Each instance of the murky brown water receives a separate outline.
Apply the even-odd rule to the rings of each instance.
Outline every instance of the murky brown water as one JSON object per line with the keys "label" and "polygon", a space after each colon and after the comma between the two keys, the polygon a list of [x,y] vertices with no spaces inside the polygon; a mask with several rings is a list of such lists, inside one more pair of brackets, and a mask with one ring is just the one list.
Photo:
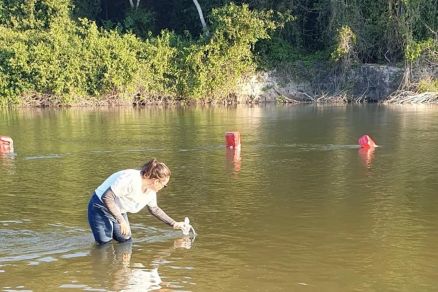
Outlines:
{"label": "murky brown water", "polygon": [[[361,106],[273,106],[226,108],[159,108],[135,109],[130,108],[47,110],[0,110],[0,134],[13,136],[16,154],[0,156],[0,291],[45,291],[70,290],[103,291],[145,291],[159,289],[166,291],[435,291],[438,286],[438,177],[438,107],[422,106],[413,107]],[[178,220],[189,216],[199,235],[193,242],[159,222],[145,211],[129,216],[133,226],[134,241],[132,245],[111,244],[99,249],[95,246],[87,224],[86,207],[91,192],[104,179],[115,170],[137,167],[153,156],[165,161],[173,171],[171,182],[158,198],[161,207]],[[243,141],[240,156],[224,148],[224,132],[239,130]],[[356,145],[358,136],[370,133],[381,147],[372,153],[360,152]]]}

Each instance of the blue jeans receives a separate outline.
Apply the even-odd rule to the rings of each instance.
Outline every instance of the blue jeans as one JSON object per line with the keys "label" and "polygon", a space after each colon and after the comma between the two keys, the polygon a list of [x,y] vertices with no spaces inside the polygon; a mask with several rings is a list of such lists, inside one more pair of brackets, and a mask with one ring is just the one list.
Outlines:
{"label": "blue jeans", "polygon": [[[91,230],[95,239],[98,244],[103,244],[109,242],[113,239],[119,242],[125,242],[131,240],[131,234],[126,235],[122,235],[120,225],[98,197],[95,193],[92,196],[88,205],[88,219]],[[122,215],[128,224],[129,225],[128,217],[126,213],[122,213]]]}

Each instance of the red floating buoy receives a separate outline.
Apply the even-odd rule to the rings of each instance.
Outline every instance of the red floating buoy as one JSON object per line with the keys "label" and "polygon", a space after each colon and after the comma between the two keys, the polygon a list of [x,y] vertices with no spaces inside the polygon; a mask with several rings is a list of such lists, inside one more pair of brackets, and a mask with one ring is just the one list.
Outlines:
{"label": "red floating buoy", "polygon": [[12,138],[11,138],[7,136],[0,136],[0,153],[6,153],[13,152],[13,142]]}
{"label": "red floating buoy", "polygon": [[229,148],[236,148],[240,147],[241,143],[240,138],[240,133],[238,132],[227,132],[225,135],[226,147]]}
{"label": "red floating buoy", "polygon": [[364,135],[359,138],[358,142],[361,148],[374,148],[376,145],[374,141],[367,135]]}

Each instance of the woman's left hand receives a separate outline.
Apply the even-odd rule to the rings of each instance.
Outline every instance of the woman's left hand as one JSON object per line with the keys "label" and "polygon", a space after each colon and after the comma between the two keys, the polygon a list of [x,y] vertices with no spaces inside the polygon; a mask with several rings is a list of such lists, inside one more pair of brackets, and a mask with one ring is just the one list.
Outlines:
{"label": "woman's left hand", "polygon": [[184,222],[175,222],[173,226],[173,229],[182,229],[184,225]]}

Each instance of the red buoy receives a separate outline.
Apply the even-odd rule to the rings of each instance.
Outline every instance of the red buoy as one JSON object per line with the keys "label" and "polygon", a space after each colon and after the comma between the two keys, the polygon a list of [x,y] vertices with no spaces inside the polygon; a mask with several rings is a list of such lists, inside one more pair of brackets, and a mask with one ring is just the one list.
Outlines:
{"label": "red buoy", "polygon": [[240,133],[238,132],[227,132],[225,135],[226,147],[229,148],[236,148],[240,147],[241,142],[240,139]]}
{"label": "red buoy", "polygon": [[14,151],[13,146],[13,141],[11,137],[5,136],[0,136],[0,153],[9,153]]}
{"label": "red buoy", "polygon": [[359,144],[361,148],[374,148],[376,145],[374,141],[367,135],[364,135],[359,138],[358,143]]}

